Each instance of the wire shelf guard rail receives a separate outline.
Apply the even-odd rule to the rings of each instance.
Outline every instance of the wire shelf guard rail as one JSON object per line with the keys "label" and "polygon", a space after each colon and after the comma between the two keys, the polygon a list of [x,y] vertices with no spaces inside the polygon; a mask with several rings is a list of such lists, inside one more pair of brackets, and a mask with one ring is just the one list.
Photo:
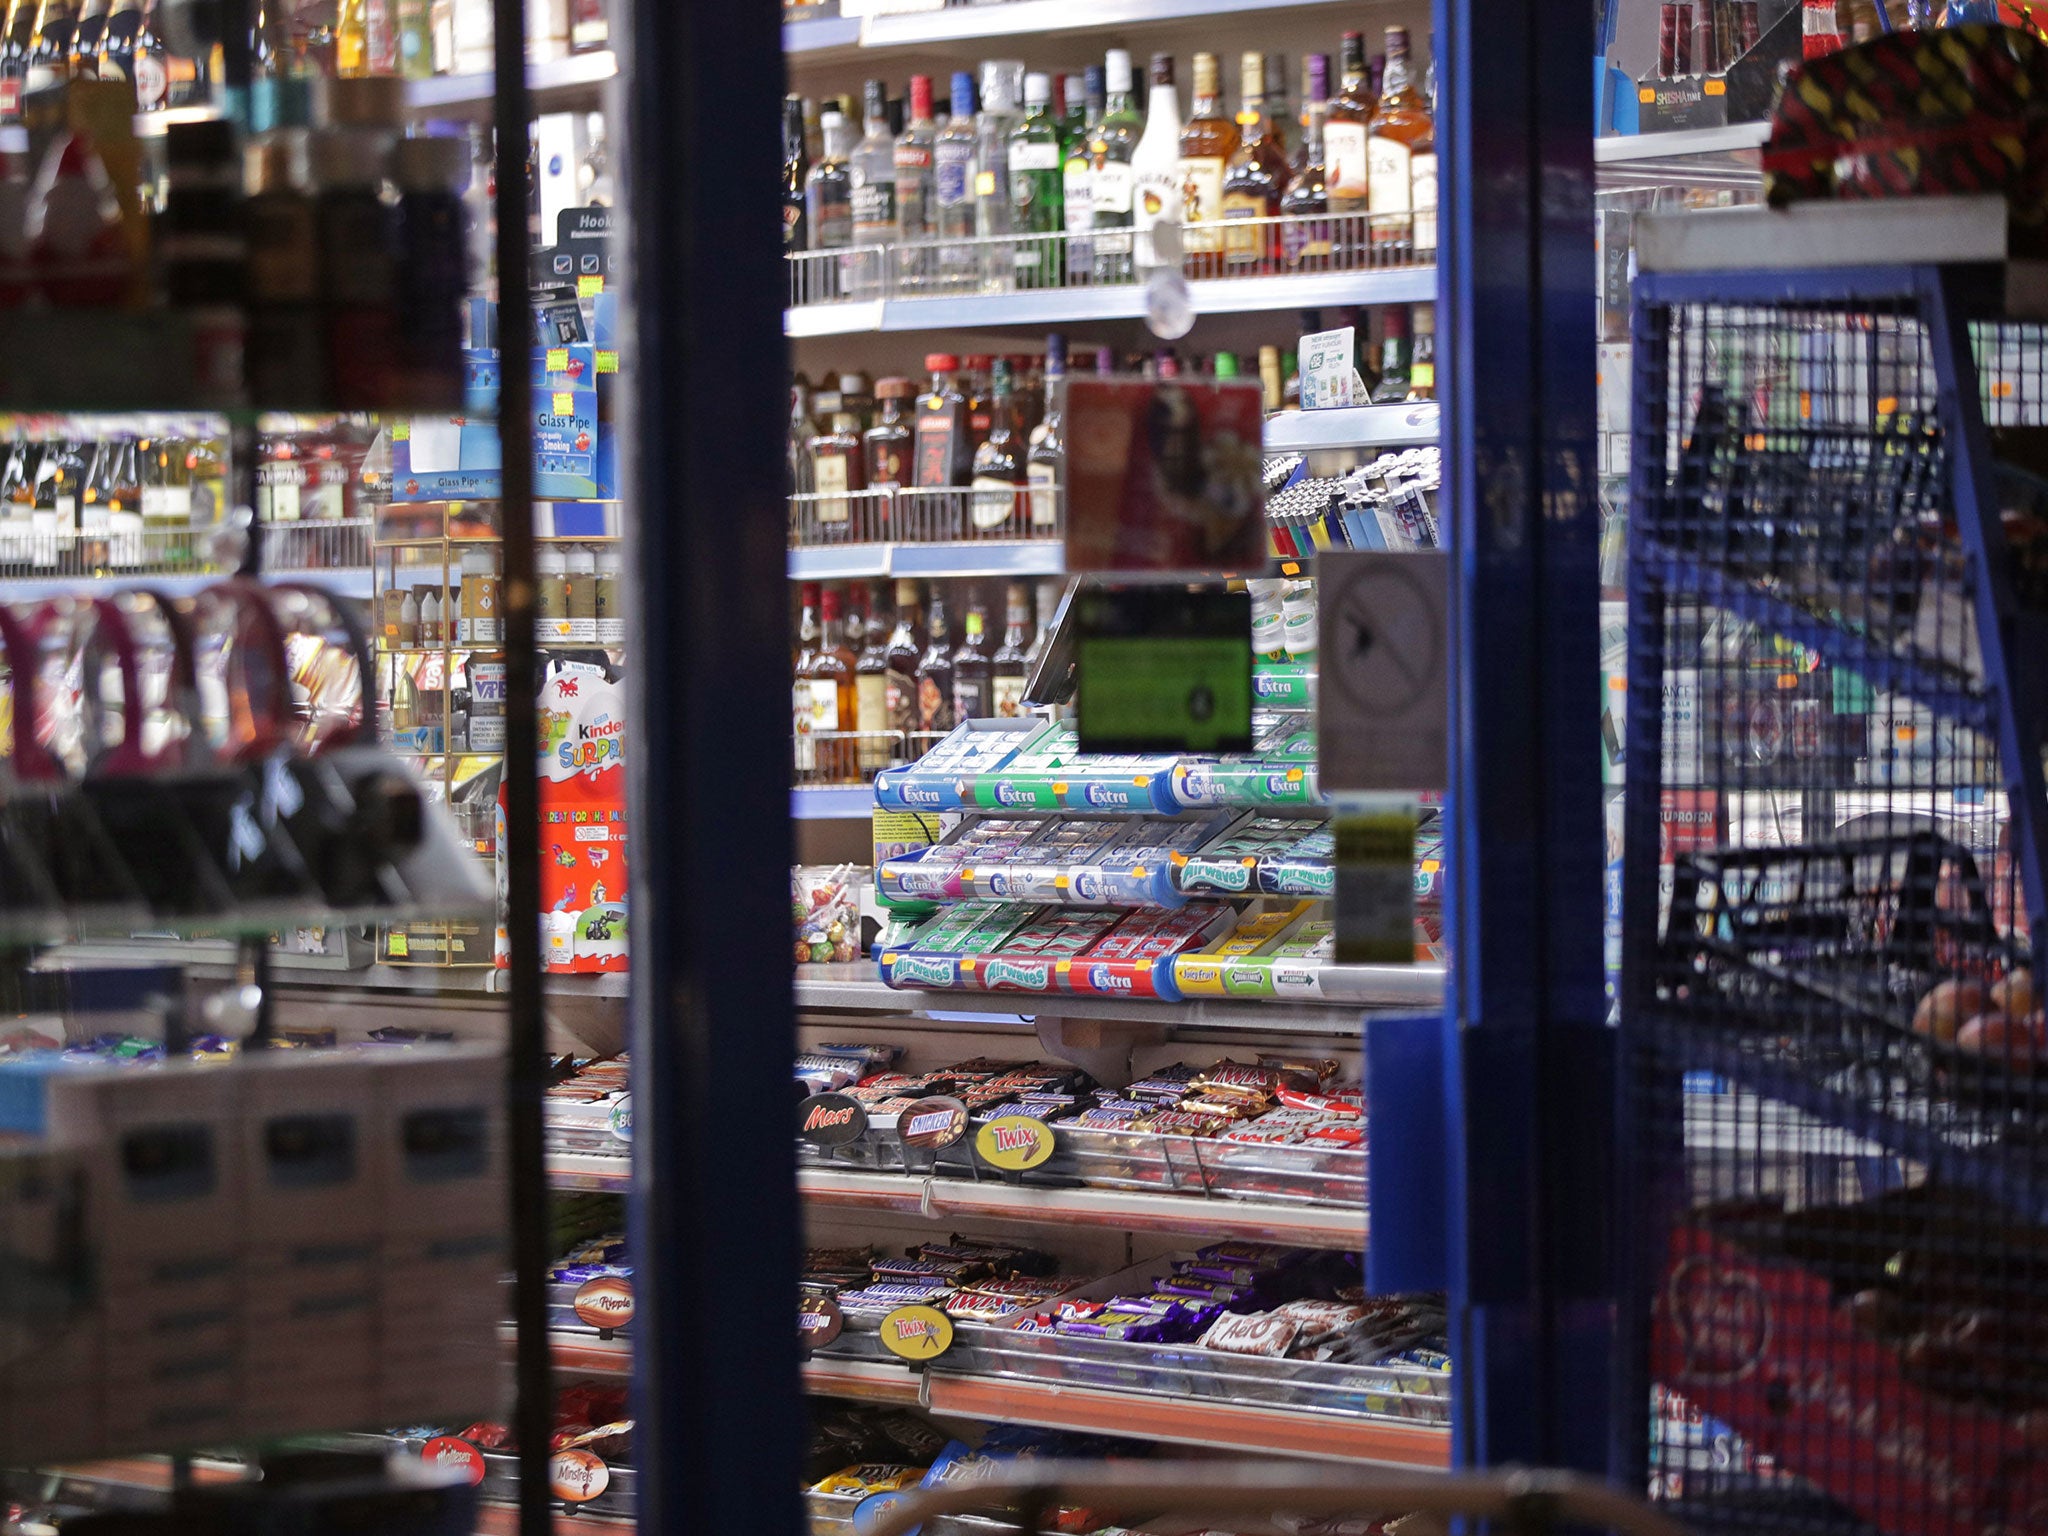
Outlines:
{"label": "wire shelf guard rail", "polygon": [[[230,575],[240,567],[244,532],[230,528],[124,526],[117,524],[60,531],[33,527],[26,520],[0,518],[0,580],[116,577]],[[368,519],[339,519],[298,523],[266,523],[261,526],[264,568],[275,573],[362,568],[369,564]]]}
{"label": "wire shelf guard rail", "polygon": [[1592,1479],[1561,1472],[1511,1470],[1479,1474],[1312,1473],[1296,1467],[1208,1462],[1132,1464],[1039,1462],[1024,1468],[907,1494],[878,1512],[866,1536],[905,1536],[933,1518],[1004,1504],[1018,1509],[1025,1536],[1036,1536],[1054,1504],[1073,1503],[1118,1519],[1147,1516],[1162,1510],[1195,1511],[1203,1516],[1270,1515],[1277,1509],[1304,1516],[1357,1514],[1438,1516],[1444,1519],[1475,1517],[1502,1522],[1508,1530],[1535,1534],[1567,1526],[1611,1530],[1625,1536],[1687,1536],[1682,1527],[1640,1500]]}
{"label": "wire shelf guard rail", "polygon": [[1039,481],[1026,484],[931,488],[891,487],[865,490],[797,493],[789,497],[790,548],[827,548],[843,544],[992,542],[1060,539],[1065,530],[1063,489]]}
{"label": "wire shelf guard rail", "polygon": [[1637,285],[1634,327],[1623,883],[1621,1156],[1628,1185],[1622,1466],[1697,1531],[1766,1529],[1805,1536],[2043,1528],[2048,1480],[2037,1449],[2048,1415],[2048,1039],[2033,980],[2041,869],[2044,632],[2048,630],[2048,326],[2000,317],[1957,271],[1901,267],[1826,273],[1648,273]]}
{"label": "wire shelf guard rail", "polygon": [[[795,308],[842,302],[1141,286],[1156,268],[1145,259],[1153,242],[1130,231],[1096,230],[939,239],[790,253],[789,306]],[[1436,261],[1436,215],[1423,213],[1319,213],[1183,223],[1180,271],[1190,280],[1321,275],[1425,267]]]}

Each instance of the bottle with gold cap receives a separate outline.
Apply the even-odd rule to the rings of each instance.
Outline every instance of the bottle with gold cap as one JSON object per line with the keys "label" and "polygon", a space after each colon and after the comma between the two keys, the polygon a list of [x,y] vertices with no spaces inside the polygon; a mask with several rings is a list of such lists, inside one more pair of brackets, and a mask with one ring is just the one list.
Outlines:
{"label": "bottle with gold cap", "polygon": [[[1222,216],[1223,185],[1227,168],[1240,143],[1240,131],[1234,119],[1223,110],[1219,62],[1215,53],[1197,52],[1193,62],[1193,109],[1180,134],[1179,162],[1184,198],[1183,222],[1191,226],[1219,224]],[[1189,255],[1212,255],[1222,250],[1221,231],[1190,229],[1184,245]]]}

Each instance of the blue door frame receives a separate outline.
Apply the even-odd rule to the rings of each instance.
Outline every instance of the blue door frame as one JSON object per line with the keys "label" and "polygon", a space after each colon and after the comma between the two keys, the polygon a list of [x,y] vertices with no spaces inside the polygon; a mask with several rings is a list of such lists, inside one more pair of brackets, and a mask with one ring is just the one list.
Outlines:
{"label": "blue door frame", "polygon": [[[642,1528],[797,1533],[802,1408],[790,1303],[800,1237],[783,1105],[793,1036],[786,939],[787,793],[787,735],[779,224],[774,214],[782,73],[776,17],[766,6],[634,3],[627,105],[635,289],[633,606],[635,1183],[632,1236],[642,1274],[636,1386]],[[1447,925],[1455,961],[1447,1008],[1401,1056],[1441,1097],[1441,1145],[1379,1150],[1382,1172],[1426,1193],[1442,1178],[1438,1231],[1398,1254],[1399,1232],[1374,1230],[1411,1284],[1434,1274],[1452,1293],[1457,1391],[1453,1457],[1460,1466],[1522,1462],[1605,1470],[1612,1341],[1608,1170],[1612,1066],[1602,986],[1595,462],[1592,9],[1552,0],[1435,0],[1442,178],[1439,321],[1446,491],[1454,543],[1454,710]]]}

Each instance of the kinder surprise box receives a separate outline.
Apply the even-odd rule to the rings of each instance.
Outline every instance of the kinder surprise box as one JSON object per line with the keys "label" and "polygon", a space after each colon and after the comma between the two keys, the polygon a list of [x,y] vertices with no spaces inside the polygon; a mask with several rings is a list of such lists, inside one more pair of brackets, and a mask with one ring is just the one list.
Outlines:
{"label": "kinder surprise box", "polygon": [[[541,898],[544,965],[550,972],[622,972],[627,968],[625,702],[622,684],[603,667],[555,658],[548,661],[538,704],[540,730]],[[502,910],[507,890],[500,790],[499,897]],[[497,964],[509,963],[501,925]]]}

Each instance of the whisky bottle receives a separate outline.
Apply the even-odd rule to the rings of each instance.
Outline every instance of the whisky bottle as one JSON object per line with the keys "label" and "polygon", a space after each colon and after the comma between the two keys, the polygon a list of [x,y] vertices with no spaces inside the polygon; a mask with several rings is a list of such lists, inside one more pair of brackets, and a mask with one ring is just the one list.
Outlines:
{"label": "whisky bottle", "polygon": [[[1272,140],[1265,100],[1264,59],[1259,52],[1246,52],[1241,59],[1243,106],[1238,118],[1241,134],[1240,145],[1228,164],[1222,188],[1221,211],[1225,222],[1276,218],[1289,174],[1283,150]],[[1251,273],[1266,265],[1277,246],[1274,226],[1265,223],[1248,229],[1224,231],[1225,268]]]}
{"label": "whisky bottle", "polygon": [[987,644],[985,612],[977,589],[970,589],[968,609],[963,624],[963,640],[953,656],[953,696],[955,725],[988,717],[992,714],[991,687],[993,668]]}
{"label": "whisky bottle", "polygon": [[919,732],[943,734],[954,728],[954,662],[948,640],[942,599],[938,587],[933,584],[928,611],[928,642],[916,669],[918,718]]}
{"label": "whisky bottle", "polygon": [[[1362,34],[1348,31],[1342,40],[1339,93],[1328,104],[1323,131],[1328,207],[1332,215],[1360,215],[1368,210],[1370,191],[1370,163],[1368,149],[1373,103],[1367,83]],[[1340,238],[1347,244],[1363,244],[1364,236],[1354,223],[1342,227]]]}
{"label": "whisky bottle", "polygon": [[1222,110],[1220,67],[1216,54],[1198,51],[1193,60],[1193,109],[1180,134],[1179,161],[1184,202],[1185,248],[1189,255],[1213,264],[1213,259],[1221,250],[1222,189],[1226,168],[1240,143],[1239,125]]}
{"label": "whisky bottle", "polygon": [[992,715],[997,718],[1015,718],[1022,714],[1022,700],[1029,667],[1028,649],[1031,642],[1029,589],[1022,583],[1009,583],[1006,596],[1005,632],[991,663],[990,703]]}
{"label": "whisky bottle", "polygon": [[1376,252],[1413,254],[1436,249],[1437,166],[1432,117],[1411,66],[1407,28],[1397,25],[1387,27],[1383,92],[1370,124],[1368,145],[1371,245]]}
{"label": "whisky bottle", "polygon": [[1291,221],[1282,226],[1282,253],[1290,267],[1315,271],[1326,267],[1333,248],[1328,220],[1316,216],[1329,213],[1324,125],[1328,104],[1325,99],[1327,61],[1319,55],[1310,58],[1302,162],[1280,201],[1280,213]]}
{"label": "whisky bottle", "polygon": [[922,643],[919,590],[915,580],[899,580],[896,585],[897,618],[885,646],[886,675],[884,679],[888,729],[907,736],[919,729],[918,674]]}
{"label": "whisky bottle", "polygon": [[1020,437],[1013,395],[1012,370],[1007,358],[993,360],[989,433],[976,450],[973,467],[970,512],[974,535],[983,537],[1006,533],[1015,536],[1020,487],[1026,480],[1025,447]]}

